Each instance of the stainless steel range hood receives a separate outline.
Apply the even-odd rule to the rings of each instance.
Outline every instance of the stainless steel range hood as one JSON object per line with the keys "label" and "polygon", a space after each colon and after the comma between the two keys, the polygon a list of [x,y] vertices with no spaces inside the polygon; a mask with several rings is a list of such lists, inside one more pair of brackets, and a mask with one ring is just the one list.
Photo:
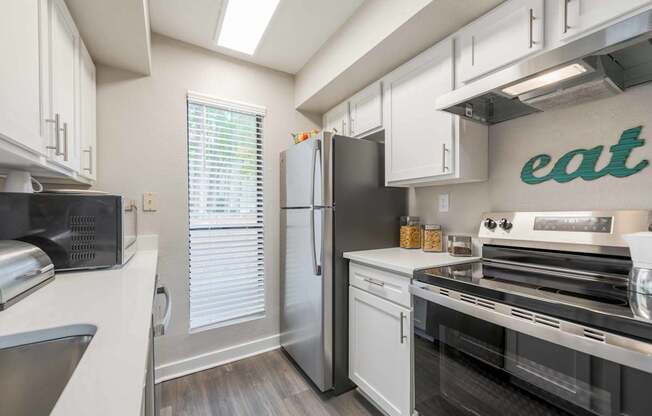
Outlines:
{"label": "stainless steel range hood", "polygon": [[452,91],[438,98],[436,102],[436,108],[487,124],[494,124],[551,108],[557,108],[619,93],[630,87],[652,81],[652,11],[647,11],[560,47],[543,53]]}

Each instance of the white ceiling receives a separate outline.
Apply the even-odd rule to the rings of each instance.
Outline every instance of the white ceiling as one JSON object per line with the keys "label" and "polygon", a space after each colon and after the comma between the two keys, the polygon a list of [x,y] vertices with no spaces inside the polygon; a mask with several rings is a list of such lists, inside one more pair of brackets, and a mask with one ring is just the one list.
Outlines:
{"label": "white ceiling", "polygon": [[146,0],[115,0],[107,1],[65,0],[69,10],[80,32],[82,38],[94,61],[100,63],[128,70],[136,73],[149,75],[151,67],[150,32],[149,14]]}
{"label": "white ceiling", "polygon": [[308,60],[337,29],[351,16],[364,0],[281,0],[277,9],[254,55],[250,56],[217,46],[214,40],[223,0],[150,0],[150,14],[152,31],[189,43],[264,66],[293,74],[299,71]]}

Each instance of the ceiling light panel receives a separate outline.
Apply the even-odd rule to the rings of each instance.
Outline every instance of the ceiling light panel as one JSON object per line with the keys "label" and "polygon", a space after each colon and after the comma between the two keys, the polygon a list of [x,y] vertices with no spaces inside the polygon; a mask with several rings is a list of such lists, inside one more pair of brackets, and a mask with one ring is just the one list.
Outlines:
{"label": "ceiling light panel", "polygon": [[585,73],[587,70],[582,64],[575,63],[537,76],[518,83],[504,89],[502,91],[512,96],[520,95],[530,91],[562,81]]}
{"label": "ceiling light panel", "polygon": [[219,32],[217,42],[218,46],[238,51],[249,55],[253,55],[279,3],[279,0],[228,0]]}

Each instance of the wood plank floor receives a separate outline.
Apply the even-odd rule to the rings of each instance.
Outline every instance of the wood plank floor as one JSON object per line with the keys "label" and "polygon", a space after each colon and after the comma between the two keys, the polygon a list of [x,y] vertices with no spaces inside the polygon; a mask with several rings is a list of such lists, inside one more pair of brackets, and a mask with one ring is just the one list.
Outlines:
{"label": "wood plank floor", "polygon": [[281,349],[267,353],[162,383],[160,387],[160,400],[161,416],[264,416],[268,415],[313,416],[382,416],[380,412],[356,391],[350,391],[339,396],[320,393],[309,383]]}

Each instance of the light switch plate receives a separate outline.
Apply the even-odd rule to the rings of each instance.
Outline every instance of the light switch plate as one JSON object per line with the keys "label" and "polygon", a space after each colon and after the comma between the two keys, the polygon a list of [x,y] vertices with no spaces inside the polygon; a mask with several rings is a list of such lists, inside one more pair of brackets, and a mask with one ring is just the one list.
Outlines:
{"label": "light switch plate", "polygon": [[158,197],[157,193],[151,192],[147,192],[143,194],[143,211],[148,212],[154,212],[158,210]]}
{"label": "light switch plate", "polygon": [[448,212],[449,210],[449,194],[440,194],[438,198],[438,211],[441,212]]}

